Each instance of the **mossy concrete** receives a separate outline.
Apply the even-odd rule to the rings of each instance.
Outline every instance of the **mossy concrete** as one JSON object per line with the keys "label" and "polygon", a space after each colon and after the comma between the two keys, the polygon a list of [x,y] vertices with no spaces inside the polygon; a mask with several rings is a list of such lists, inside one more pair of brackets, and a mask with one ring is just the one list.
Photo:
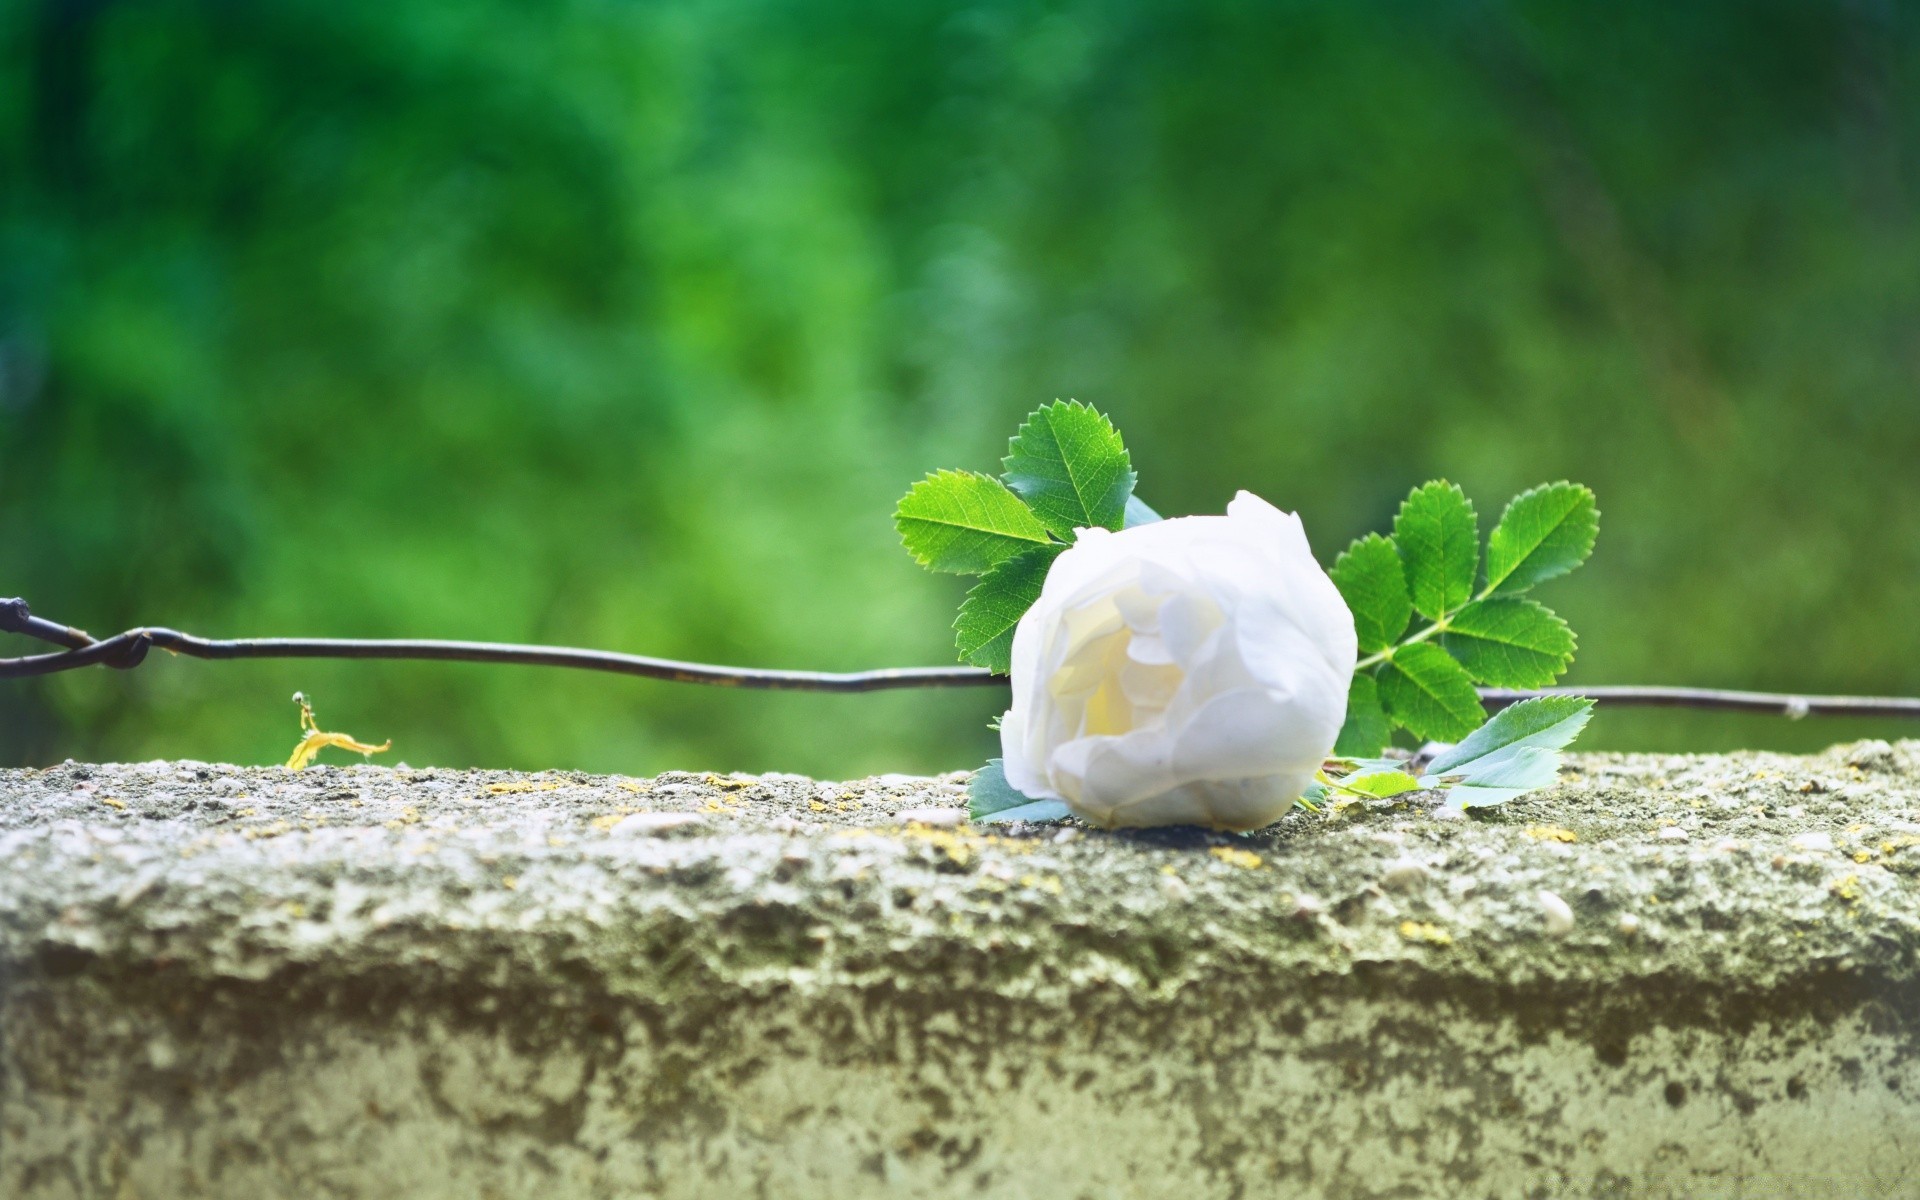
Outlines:
{"label": "mossy concrete", "polygon": [[620,778],[372,768],[252,769],[178,762],[0,772],[0,1195],[26,1200],[78,1197],[937,1197],[1920,1196],[1920,742],[1855,744],[1817,756],[1575,757],[1563,785],[1487,817],[1444,819],[1415,801],[1296,815],[1252,837],[1043,828],[976,830],[955,822],[965,777],[822,783],[791,776]]}

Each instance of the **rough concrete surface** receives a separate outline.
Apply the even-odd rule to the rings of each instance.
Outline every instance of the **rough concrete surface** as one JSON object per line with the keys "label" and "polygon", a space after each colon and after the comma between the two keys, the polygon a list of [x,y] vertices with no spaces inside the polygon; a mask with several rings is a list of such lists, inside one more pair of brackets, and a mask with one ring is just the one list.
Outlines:
{"label": "rough concrete surface", "polygon": [[1415,800],[1296,815],[1252,837],[956,825],[965,777],[820,783],[793,776],[621,778],[373,768],[251,769],[181,762],[0,771],[0,1197],[321,1197],[1428,1197],[1920,1196],[1920,890],[1920,742],[1846,745],[1820,756],[1576,757],[1561,786],[1484,818],[1440,819]]}

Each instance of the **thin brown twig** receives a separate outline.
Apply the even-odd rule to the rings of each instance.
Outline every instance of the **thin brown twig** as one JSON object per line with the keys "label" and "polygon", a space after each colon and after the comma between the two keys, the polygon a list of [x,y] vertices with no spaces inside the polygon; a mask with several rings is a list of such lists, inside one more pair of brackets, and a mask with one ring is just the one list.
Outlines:
{"label": "thin brown twig", "polygon": [[738,668],[576,648],[442,640],[386,640],[277,638],[212,640],[161,627],[136,628],[106,639],[95,639],[82,631],[32,616],[24,600],[0,600],[0,631],[24,634],[65,648],[64,652],[0,660],[0,679],[29,677],[100,665],[125,669],[139,665],[153,647],[201,659],[364,659],[475,662],[575,668],[713,686],[820,692],[863,692],[889,689],[980,686],[999,682],[986,671],[975,668],[898,668],[839,673]]}
{"label": "thin brown twig", "polygon": [[[586,669],[676,682],[769,690],[851,693],[908,688],[996,686],[1005,678],[974,667],[895,668],[843,673],[738,668],[576,648],[442,640],[266,639],[209,640],[167,628],[141,627],[104,639],[32,615],[23,599],[0,600],[0,632],[20,633],[63,648],[59,653],[0,660],[0,679],[31,677],[99,665],[125,669],[140,665],[152,647],[201,659],[363,659],[477,662]],[[1679,687],[1600,686],[1535,689],[1480,689],[1485,705],[1493,710],[1547,694],[1587,697],[1606,707],[1667,707],[1774,714],[1788,717],[1831,716],[1920,718],[1920,698],[1803,695]]]}

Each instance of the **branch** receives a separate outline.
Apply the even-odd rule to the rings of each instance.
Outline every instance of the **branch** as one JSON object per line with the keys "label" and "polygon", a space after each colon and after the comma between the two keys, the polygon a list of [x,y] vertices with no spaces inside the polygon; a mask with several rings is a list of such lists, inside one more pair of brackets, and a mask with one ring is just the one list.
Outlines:
{"label": "branch", "polygon": [[[63,648],[62,652],[0,660],[0,679],[32,677],[97,665],[127,670],[140,664],[152,647],[201,659],[369,659],[476,662],[584,669],[684,683],[770,690],[851,693],[910,688],[996,686],[1005,678],[974,667],[896,668],[844,673],[736,668],[574,648],[440,640],[260,639],[209,640],[166,628],[142,627],[99,641],[83,631],[32,616],[24,599],[0,600],[0,632],[20,633]],[[1607,707],[1669,707],[1767,713],[1798,719],[1809,715],[1920,718],[1920,698],[1797,695],[1693,688],[1600,686],[1528,690],[1480,689],[1487,707],[1497,709],[1546,694],[1588,697]]]}
{"label": "branch", "polygon": [[1831,695],[1812,695],[1666,686],[1601,686],[1585,687],[1559,687],[1539,689],[1478,689],[1485,706],[1496,710],[1539,696],[1560,695],[1590,698],[1605,707],[1685,708],[1690,709],[1771,714],[1797,720],[1809,716],[1895,717],[1920,718],[1920,698]]}
{"label": "branch", "polygon": [[713,686],[820,692],[862,692],[904,688],[981,686],[999,682],[983,670],[972,668],[900,668],[844,673],[746,669],[573,648],[441,640],[263,639],[210,640],[166,628],[140,627],[100,641],[83,631],[32,617],[24,600],[0,600],[0,632],[16,632],[68,648],[67,652],[0,660],[0,679],[31,677],[98,665],[127,669],[141,664],[151,647],[201,659],[368,659],[479,662],[574,668]]}

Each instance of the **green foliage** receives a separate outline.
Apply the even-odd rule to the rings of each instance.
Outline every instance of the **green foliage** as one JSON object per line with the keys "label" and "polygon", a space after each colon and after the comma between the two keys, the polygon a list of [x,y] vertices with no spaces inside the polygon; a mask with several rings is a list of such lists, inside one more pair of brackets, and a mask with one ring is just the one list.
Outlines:
{"label": "green foliage", "polygon": [[[1459,487],[1445,481],[1434,481],[1414,490],[1395,516],[1392,542],[1404,564],[1406,584],[1414,609],[1431,620],[1438,620],[1464,605],[1473,593],[1479,558],[1479,536],[1476,512]],[[1397,640],[1400,630],[1395,630],[1389,640]]]}
{"label": "green foliage", "polygon": [[1364,653],[1381,652],[1398,641],[1413,615],[1401,558],[1392,539],[1374,533],[1357,541],[1337,559],[1329,574],[1353,614],[1360,650]]}
{"label": "green foliage", "polygon": [[905,546],[921,564],[933,570],[984,575],[966,597],[954,625],[961,660],[1002,673],[1009,671],[1012,639],[1019,620],[1039,596],[1048,570],[1077,527],[1119,528],[1159,521],[1160,515],[1132,494],[1135,476],[1119,433],[1103,414],[1079,402],[1053,402],[1033,412],[1010,441],[1004,484],[976,472],[941,470],[916,484],[898,504],[895,520]]}
{"label": "green foliage", "polygon": [[1163,519],[1160,514],[1150,507],[1136,495],[1129,495],[1125,506],[1124,527],[1128,528],[1157,522]]}
{"label": "green foliage", "polygon": [[964,661],[1005,675],[1010,669],[1012,640],[1019,619],[1039,597],[1049,568],[1064,546],[1052,545],[1036,548],[998,563],[968,592],[955,623],[958,653]]}
{"label": "green foliage", "polygon": [[1441,787],[1448,803],[1460,808],[1481,808],[1501,805],[1529,792],[1550,786],[1558,780],[1561,756],[1555,749],[1532,748],[1519,751],[1459,780]]}
{"label": "green foliage", "polygon": [[1422,785],[1419,779],[1400,770],[1388,769],[1377,769],[1357,772],[1338,781],[1340,788],[1348,792],[1379,798],[1387,798],[1420,789]]}
{"label": "green foliage", "polygon": [[[1488,541],[1489,580],[1477,595],[1473,589],[1480,556],[1475,509],[1458,486],[1436,480],[1414,490],[1396,513],[1393,536],[1365,535],[1340,556],[1330,573],[1353,613],[1362,658],[1335,752],[1360,759],[1380,753],[1397,726],[1424,740],[1457,740],[1485,719],[1473,684],[1515,688],[1548,687],[1571,665],[1576,640],[1565,622],[1536,601],[1511,595],[1574,568],[1591,552],[1598,527],[1592,491],[1566,482],[1534,488],[1511,501]],[[1433,623],[1410,634],[1406,627],[1414,610]]]}
{"label": "green foliage", "polygon": [[1462,663],[1476,682],[1499,687],[1528,688],[1549,686],[1571,665],[1576,639],[1566,623],[1538,602],[1525,598],[1491,598],[1468,605],[1452,617],[1442,638],[1442,646]]}
{"label": "green foliage", "polygon": [[1472,681],[1464,668],[1438,646],[1426,641],[1403,647],[1381,667],[1377,682],[1387,714],[1420,739],[1451,741],[1469,735],[1486,718]]}
{"label": "green foliage", "polygon": [[1598,514],[1593,493],[1584,486],[1564,482],[1539,486],[1515,498],[1508,506],[1489,538],[1487,593],[1506,594],[1524,591],[1543,581],[1567,573],[1582,564],[1593,549],[1598,531]]}
{"label": "green foliage", "polygon": [[1424,787],[1445,789],[1449,803],[1462,807],[1489,807],[1505,803],[1529,791],[1549,786],[1558,779],[1560,751],[1575,739],[1590,719],[1594,701],[1575,697],[1549,695],[1504,708],[1480,728],[1432,761],[1420,783]]}
{"label": "green foliage", "polygon": [[1358,673],[1352,678],[1349,690],[1346,716],[1334,750],[1336,755],[1347,758],[1364,758],[1377,755],[1392,736],[1393,724],[1381,703],[1378,682],[1372,674]]}
{"label": "green foliage", "polygon": [[1579,697],[1549,696],[1510,705],[1435,758],[1417,779],[1399,762],[1349,755],[1348,775],[1319,782],[1306,804],[1311,808],[1332,789],[1352,795],[1386,798],[1417,790],[1438,794],[1444,804],[1459,808],[1495,807],[1558,781],[1562,750],[1575,739],[1588,722],[1594,702]]}
{"label": "green foliage", "polygon": [[969,786],[969,818],[976,823],[1002,823],[1019,820],[1038,823],[1064,820],[1070,813],[1065,803],[1053,800],[1035,800],[1012,788],[1005,778],[1002,759],[994,758],[975,771]]}
{"label": "green foliage", "polygon": [[1435,758],[1427,767],[1428,776],[1470,775],[1490,769],[1526,749],[1558,749],[1570,744],[1588,723],[1595,702],[1581,697],[1547,696],[1505,707],[1481,728]]}
{"label": "green foliage", "polygon": [[919,563],[934,571],[979,574],[1012,557],[1048,543],[1048,532],[1028,506],[1001,482],[975,472],[942,469],[914,485],[898,504],[894,520],[907,549]]}
{"label": "green foliage", "polygon": [[1052,403],[1032,413],[1013,439],[1003,465],[1005,482],[1030,504],[1048,530],[1063,539],[1071,539],[1075,528],[1122,528],[1135,479],[1121,436],[1106,417],[1087,405],[1070,401]]}

